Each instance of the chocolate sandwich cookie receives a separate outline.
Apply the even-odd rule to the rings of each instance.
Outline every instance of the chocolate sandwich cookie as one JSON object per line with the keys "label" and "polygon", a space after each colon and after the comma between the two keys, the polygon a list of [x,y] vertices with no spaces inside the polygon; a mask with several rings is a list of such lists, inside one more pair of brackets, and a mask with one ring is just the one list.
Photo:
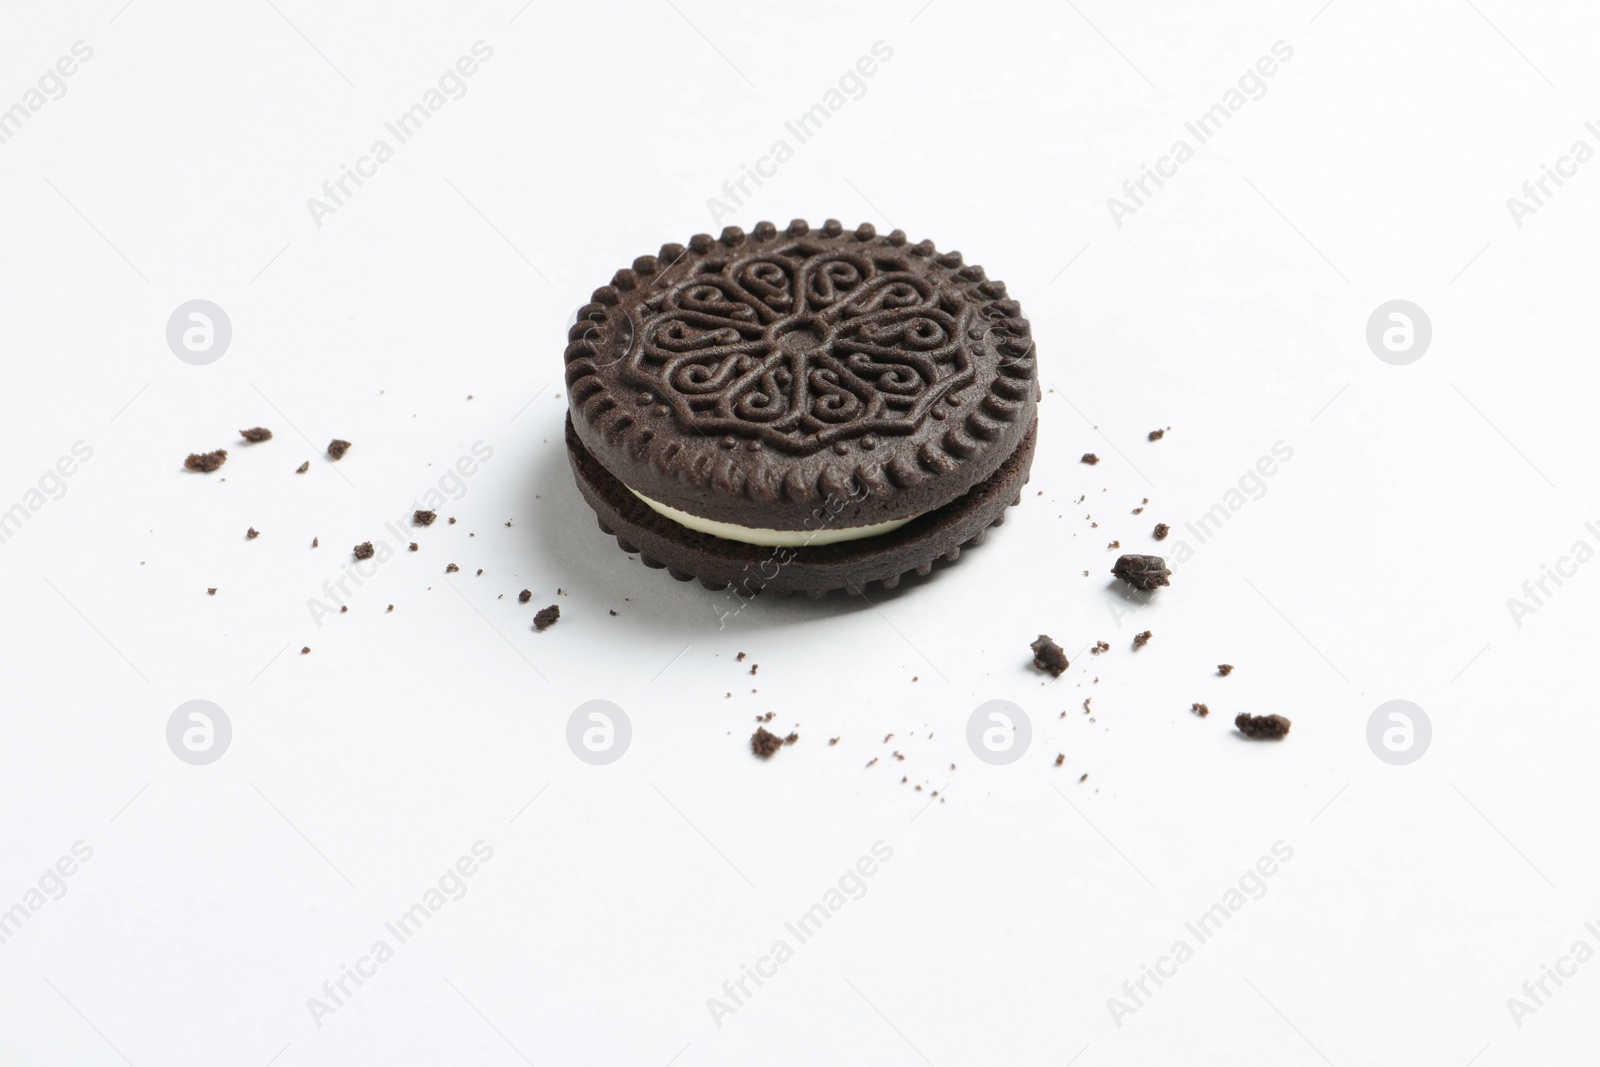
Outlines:
{"label": "chocolate sandwich cookie", "polygon": [[1031,327],[1000,281],[927,241],[911,244],[900,229],[880,237],[869,223],[850,231],[831,219],[818,231],[798,219],[783,231],[765,221],[748,233],[733,227],[636,259],[578,311],[565,354],[569,404],[566,439],[577,484],[605,531],[645,563],[713,589],[820,596],[836,588],[859,594],[872,581],[892,589],[907,571],[925,575],[937,559],[953,560],[1003,520],[1027,481],[1034,448],[1039,391]]}

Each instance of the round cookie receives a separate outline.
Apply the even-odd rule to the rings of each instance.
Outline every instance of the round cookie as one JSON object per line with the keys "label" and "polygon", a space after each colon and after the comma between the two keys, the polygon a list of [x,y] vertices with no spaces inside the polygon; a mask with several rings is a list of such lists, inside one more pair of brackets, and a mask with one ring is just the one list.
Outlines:
{"label": "round cookie", "polygon": [[1030,326],[1001,283],[927,241],[910,245],[900,230],[880,237],[869,224],[850,232],[831,219],[819,231],[798,220],[781,232],[770,223],[695,237],[634,261],[580,309],[566,349],[569,451],[580,490],[624,548],[714,588],[820,595],[836,587],[858,592],[872,580],[893,586],[905,571],[924,572],[1000,522],[1028,478],[1039,390]]}

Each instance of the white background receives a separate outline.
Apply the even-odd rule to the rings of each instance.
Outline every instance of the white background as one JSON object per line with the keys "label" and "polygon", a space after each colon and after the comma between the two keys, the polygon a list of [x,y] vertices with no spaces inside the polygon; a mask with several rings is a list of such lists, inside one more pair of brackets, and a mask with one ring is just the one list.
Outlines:
{"label": "white background", "polygon": [[[79,440],[94,453],[1,547],[0,910],[18,902],[77,840],[94,854],[0,949],[0,1061],[9,1064],[874,1064],[1563,1064],[1585,1062],[1600,1035],[1600,962],[1588,963],[1520,1021],[1506,1006],[1597,921],[1593,693],[1597,567],[1584,565],[1518,626],[1506,602],[1594,532],[1594,245],[1600,165],[1589,165],[1518,228],[1505,203],[1600,119],[1600,17],[1583,5],[1472,0],[1180,3],[839,3],[413,4],[123,0],[11,3],[0,28],[0,107],[10,107],[80,39],[94,55],[0,150],[0,511],[20,502]],[[796,217],[903,228],[1003,278],[1033,322],[1046,390],[1032,484],[1008,523],[956,565],[867,601],[759,601],[718,625],[730,601],[632,562],[598,532],[565,466],[560,356],[571,311],[636,256],[702,231]],[[1281,39],[1294,56],[1144,207],[1117,227],[1105,205]],[[319,1027],[307,1004],[480,839],[494,851],[455,899]],[[320,228],[306,205],[480,39],[494,57]],[[312,613],[360,540],[378,540],[479,441],[492,449],[440,520],[322,620]],[[894,851],[865,887],[720,1027],[708,1006],[879,840]],[[747,203],[714,224],[708,204],[880,40],[894,55]],[[1133,1015],[1108,1006],[1281,840],[1293,857]],[[1119,620],[1108,542],[1146,551],[1157,520],[1195,551],[1147,608]],[[564,741],[572,709],[601,697],[627,709],[632,748],[607,768],[581,763]],[[965,745],[967,716],[993,698],[1027,709],[1033,745],[1017,763],[987,767]],[[227,310],[234,341],[211,366],[180,363],[164,340],[172,309],[198,297]],[[1435,330],[1423,359],[1392,367],[1366,347],[1367,316],[1391,298],[1419,303]],[[191,698],[225,708],[234,738],[219,762],[190,767],[166,746],[168,716]],[[1368,716],[1391,698],[1417,702],[1434,725],[1424,758],[1390,767],[1367,747]],[[1203,546],[1186,531],[1281,440],[1294,454]],[[1295,726],[1282,744],[1244,742],[1230,726],[1238,711],[1285,713]],[[1075,655],[1054,681],[1029,666],[1028,642],[1043,631]],[[755,716],[801,738],[765,764],[748,753]],[[209,477],[181,470],[186,453],[222,446],[232,458]],[[536,635],[531,612],[554,601],[562,621]],[[337,467],[319,457],[333,436],[356,443]],[[260,423],[277,437],[245,447],[235,430]]]}

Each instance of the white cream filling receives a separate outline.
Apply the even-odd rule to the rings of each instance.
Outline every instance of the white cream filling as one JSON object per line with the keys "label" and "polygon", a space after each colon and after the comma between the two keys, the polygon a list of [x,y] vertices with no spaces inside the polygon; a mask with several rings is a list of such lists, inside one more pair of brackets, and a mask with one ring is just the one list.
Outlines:
{"label": "white cream filling", "polygon": [[863,526],[812,529],[808,530],[775,530],[755,528],[699,517],[648,498],[630,487],[629,491],[655,511],[689,529],[721,538],[764,547],[812,547],[873,537],[893,531],[912,521],[920,515]]}

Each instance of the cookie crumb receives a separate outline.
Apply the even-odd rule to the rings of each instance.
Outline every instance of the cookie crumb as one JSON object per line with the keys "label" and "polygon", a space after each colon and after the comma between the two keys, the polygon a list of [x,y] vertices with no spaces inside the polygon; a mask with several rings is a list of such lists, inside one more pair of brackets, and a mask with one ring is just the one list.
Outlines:
{"label": "cookie crumb", "polygon": [[308,654],[312,651],[309,646],[303,646],[301,650],[302,655]]}
{"label": "cookie crumb", "polygon": [[394,610],[394,605],[392,604],[387,605],[386,613],[392,613]]}
{"label": "cookie crumb", "polygon": [[319,547],[319,538],[314,536],[310,547],[315,548]]}
{"label": "cookie crumb", "polygon": [[296,474],[303,474],[309,471],[310,466],[309,461],[304,461],[296,470]]}
{"label": "cookie crumb", "polygon": [[1235,718],[1235,726],[1244,737],[1257,740],[1280,740],[1290,732],[1291,721],[1279,714],[1260,716],[1242,713]]}
{"label": "cookie crumb", "polygon": [[449,525],[453,525],[457,523],[456,517],[451,517],[447,519]]}
{"label": "cookie crumb", "polygon": [[530,601],[533,595],[531,589],[525,589],[518,594],[518,602],[524,604]]}
{"label": "cookie crumb", "polygon": [[245,536],[247,540],[253,540],[260,536],[260,532],[253,527],[248,528]]}
{"label": "cookie crumb", "polygon": [[423,510],[419,509],[414,511],[412,519],[414,526],[420,526],[424,527],[429,526],[436,520],[437,516],[436,512],[432,510]]}
{"label": "cookie crumb", "polygon": [[618,612],[614,609],[609,609],[609,615],[613,617],[617,616]]}
{"label": "cookie crumb", "polygon": [[1209,716],[1209,708],[1206,704],[1197,702],[1192,704],[1191,709],[1192,713],[1203,718]]}
{"label": "cookie crumb", "polygon": [[1095,655],[1099,655],[1110,650],[1110,645],[1102,640],[1098,640],[1090,649],[1091,653]]}
{"label": "cookie crumb", "polygon": [[560,616],[560,607],[553,604],[535,613],[534,619],[534,629],[541,633],[557,622]]}
{"label": "cookie crumb", "polygon": [[1234,666],[1230,664],[1219,664],[1217,668],[1218,675],[1225,677],[1231,674],[1234,670]]}
{"label": "cookie crumb", "polygon": [[1133,643],[1133,649],[1141,648],[1149,642],[1152,636],[1151,631],[1146,630],[1134,636]]}
{"label": "cookie crumb", "polygon": [[1081,458],[1081,462],[1085,464],[1092,465],[1098,464],[1100,461],[1098,456],[1093,453],[1085,453]]}
{"label": "cookie crumb", "polygon": [[1110,550],[1114,550],[1121,547],[1120,540],[1114,540],[1108,544],[1107,549]]}
{"label": "cookie crumb", "polygon": [[359,561],[369,559],[375,555],[375,550],[371,542],[367,541],[354,546],[353,551],[354,558]]}
{"label": "cookie crumb", "polygon": [[1058,752],[1054,765],[1058,767],[1062,766],[1065,761],[1065,755]]}
{"label": "cookie crumb", "polygon": [[837,745],[841,737],[836,737],[829,739],[828,744],[831,746]]}
{"label": "cookie crumb", "polygon": [[1059,677],[1070,665],[1064,650],[1047,635],[1042,634],[1030,646],[1034,654],[1033,664],[1037,669],[1050,672],[1053,677]]}
{"label": "cookie crumb", "polygon": [[224,464],[229,456],[225,449],[219,449],[208,453],[192,453],[187,456],[184,462],[184,466],[187,470],[206,473],[214,471]]}
{"label": "cookie crumb", "polygon": [[1162,439],[1164,436],[1166,431],[1163,429],[1156,429],[1148,433],[1148,440],[1153,442]]}
{"label": "cookie crumb", "polygon": [[1169,524],[1163,523],[1158,523],[1154,528],[1152,532],[1153,539],[1159,540],[1164,540],[1168,537],[1170,530]]}
{"label": "cookie crumb", "polygon": [[326,449],[329,458],[335,461],[340,460],[351,446],[351,442],[339,439],[332,439]]}
{"label": "cookie crumb", "polygon": [[1080,784],[1087,780],[1088,776],[1090,775],[1086,772],[1081,775],[1080,780],[1078,780]]}
{"label": "cookie crumb", "polygon": [[750,669],[749,674],[753,676],[757,674],[759,668],[759,664],[752,664]]}
{"label": "cookie crumb", "polygon": [[207,594],[211,596],[215,596],[217,592],[217,587],[209,587],[207,590]]}
{"label": "cookie crumb", "polygon": [[410,552],[415,552],[419,551],[419,547],[418,543],[414,542],[410,542],[408,547]]}
{"label": "cookie crumb", "polygon": [[484,572],[483,568],[479,568],[476,572],[476,576],[481,576]]}
{"label": "cookie crumb", "polygon": [[273,435],[272,431],[264,427],[256,427],[248,429],[240,430],[239,435],[246,441],[252,443],[264,442],[272,439]]}
{"label": "cookie crumb", "polygon": [[736,662],[742,662],[746,657],[746,652],[741,651],[736,654]]}
{"label": "cookie crumb", "polygon": [[1171,573],[1162,557],[1150,555],[1135,555],[1131,554],[1119,557],[1112,570],[1113,575],[1136,589],[1149,590],[1170,585],[1169,579]]}
{"label": "cookie crumb", "polygon": [[348,613],[348,605],[341,605],[340,609],[340,613]]}
{"label": "cookie crumb", "polygon": [[768,759],[785,744],[784,740],[762,726],[757,729],[750,739],[751,748],[754,755],[764,760]]}
{"label": "cookie crumb", "polygon": [[447,564],[446,573],[454,573],[459,571],[458,565],[452,562],[452,563]]}

